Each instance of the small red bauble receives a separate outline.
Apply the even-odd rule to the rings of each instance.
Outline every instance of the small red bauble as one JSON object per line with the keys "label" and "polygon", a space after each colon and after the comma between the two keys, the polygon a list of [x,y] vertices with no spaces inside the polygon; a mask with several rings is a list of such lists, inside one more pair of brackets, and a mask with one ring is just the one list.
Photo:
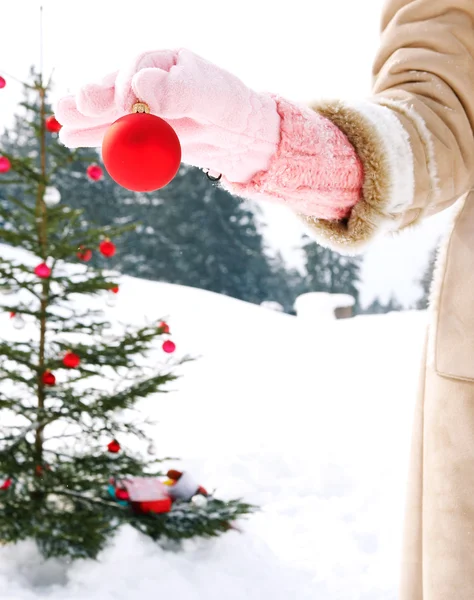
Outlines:
{"label": "small red bauble", "polygon": [[102,146],[102,157],[104,165],[112,179],[121,186],[129,190],[139,192],[152,192],[165,186],[173,179],[179,168],[181,160],[181,148],[179,140],[173,128],[164,120],[156,116],[145,113],[133,113],[120,118],[109,127],[105,134]]}
{"label": "small red bauble", "polygon": [[164,333],[168,334],[170,333],[170,329],[168,324],[166,322],[162,321],[158,324],[158,328]]}
{"label": "small red bauble", "polygon": [[42,384],[50,386],[54,386],[56,382],[56,379],[53,373],[49,371],[45,371],[42,376]]}
{"label": "small red bauble", "polygon": [[115,454],[119,452],[121,448],[121,447],[118,441],[114,439],[107,445],[107,448],[109,452]]}
{"label": "small red bauble", "polygon": [[117,500],[126,501],[130,500],[130,497],[127,491],[128,490],[118,488],[118,489],[115,490],[115,493]]}
{"label": "small red bauble", "polygon": [[0,89],[3,89],[6,85],[6,81],[1,75],[0,77]]}
{"label": "small red bauble", "polygon": [[41,263],[35,267],[34,272],[38,277],[44,279],[49,278],[51,274],[51,270],[46,263]]}
{"label": "small red bauble", "polygon": [[45,122],[46,128],[49,132],[53,133],[57,133],[61,130],[62,126],[57,120],[54,115],[52,115],[47,118]]}
{"label": "small red bauble", "polygon": [[5,479],[0,486],[0,490],[4,490],[4,491],[10,488],[12,484],[12,479],[10,478]]}
{"label": "small red bauble", "polygon": [[78,259],[87,262],[91,260],[92,256],[93,255],[92,250],[84,248],[84,246],[80,246],[78,251],[76,255]]}
{"label": "small red bauble", "polygon": [[97,181],[101,179],[103,175],[103,171],[101,167],[99,165],[93,164],[88,166],[86,172],[87,172],[87,176],[93,181]]}
{"label": "small red bauble", "polygon": [[109,258],[114,256],[116,252],[116,247],[114,243],[113,243],[108,239],[106,239],[99,244],[99,249],[102,255]]}
{"label": "small red bauble", "polygon": [[119,291],[119,287],[117,286],[114,287],[110,289],[112,290],[110,290],[112,293],[117,294]]}
{"label": "small red bauble", "polygon": [[10,319],[14,318],[16,316],[16,312],[11,311],[9,315]]}
{"label": "small red bauble", "polygon": [[174,342],[170,340],[168,340],[164,342],[162,346],[163,351],[167,353],[172,353],[176,350],[176,346]]}
{"label": "small red bauble", "polygon": [[11,163],[10,161],[7,157],[1,156],[0,157],[0,173],[5,173],[9,171],[11,167]]}
{"label": "small red bauble", "polygon": [[80,362],[80,357],[76,354],[70,351],[68,351],[63,358],[63,363],[66,367],[71,368],[75,368],[79,366]]}

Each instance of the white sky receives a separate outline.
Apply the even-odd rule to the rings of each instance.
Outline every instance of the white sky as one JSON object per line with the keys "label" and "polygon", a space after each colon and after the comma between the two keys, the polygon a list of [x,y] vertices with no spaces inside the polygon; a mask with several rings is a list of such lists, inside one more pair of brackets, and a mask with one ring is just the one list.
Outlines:
{"label": "white sky", "polygon": [[[362,98],[369,95],[372,60],[377,48],[382,0],[140,0],[123,2],[108,0],[16,0],[12,1],[0,0],[0,70],[24,79],[32,62],[39,64],[39,5],[44,6],[44,72],[48,75],[53,68],[57,94],[73,91],[83,82],[94,80],[119,67],[123,60],[143,50],[184,46],[238,75],[245,83],[259,91],[272,91],[300,102],[323,98]],[[368,300],[376,294],[386,296],[393,291],[405,302],[413,301],[418,291],[414,282],[425,265],[427,256],[446,220],[444,215],[426,224],[422,229],[404,236],[396,241],[386,240],[377,244],[368,254],[364,269],[363,299]],[[271,207],[267,210],[272,240],[287,253],[298,242],[299,224],[284,211]],[[9,86],[0,92],[0,127],[8,122],[18,100],[20,87],[10,80]]]}

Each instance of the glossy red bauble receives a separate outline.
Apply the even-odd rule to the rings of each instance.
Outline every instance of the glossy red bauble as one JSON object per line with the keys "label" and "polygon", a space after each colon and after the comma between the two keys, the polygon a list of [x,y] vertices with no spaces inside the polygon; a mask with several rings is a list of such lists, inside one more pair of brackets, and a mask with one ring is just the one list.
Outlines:
{"label": "glossy red bauble", "polygon": [[6,80],[2,77],[0,75],[0,89],[3,89],[6,85]]}
{"label": "glossy red bauble", "polygon": [[66,367],[71,368],[76,368],[79,366],[80,362],[80,357],[76,354],[70,351],[68,352],[67,352],[63,358],[63,363]]}
{"label": "glossy red bauble", "polygon": [[51,270],[46,263],[41,263],[35,267],[34,272],[38,277],[44,279],[49,278],[51,274]]}
{"label": "glossy red bauble", "polygon": [[116,287],[112,287],[110,290],[112,293],[117,294],[119,291],[119,286],[114,286]]}
{"label": "glossy red bauble", "polygon": [[161,188],[168,184],[175,176],[179,168],[181,160],[181,148],[179,140],[173,128],[164,120],[156,116],[145,113],[133,113],[120,118],[109,127],[105,134],[102,146],[102,157],[105,168],[114,181],[128,190],[139,192],[150,192]]}
{"label": "glossy red bauble", "polygon": [[0,157],[0,173],[5,173],[9,171],[11,167],[11,163],[10,161],[7,157],[1,156]]}
{"label": "glossy red bauble", "polygon": [[84,246],[80,246],[78,251],[76,255],[78,259],[87,262],[91,260],[93,254],[91,249],[84,248]]}
{"label": "glossy red bauble", "polygon": [[43,373],[42,378],[42,383],[45,385],[50,386],[54,386],[56,382],[56,379],[53,373],[49,371],[47,371]]}
{"label": "glossy red bauble", "polygon": [[119,452],[121,448],[121,447],[117,440],[113,439],[107,446],[107,448],[109,452],[115,454]]}
{"label": "glossy red bauble", "polygon": [[47,118],[45,122],[46,128],[49,132],[53,133],[57,133],[61,130],[62,126],[57,120],[54,115],[52,115]]}
{"label": "glossy red bauble", "polygon": [[116,252],[116,248],[115,244],[110,241],[111,240],[106,239],[99,244],[99,250],[103,256],[109,258],[114,256]]}
{"label": "glossy red bauble", "polygon": [[93,164],[88,166],[86,172],[87,172],[87,176],[93,181],[97,181],[101,179],[103,175],[103,171],[101,167],[99,165]]}
{"label": "glossy red bauble", "polygon": [[11,478],[6,478],[8,479],[4,480],[0,486],[0,490],[2,490],[4,491],[10,488],[12,484],[13,483]]}
{"label": "glossy red bauble", "polygon": [[172,353],[176,350],[176,346],[174,342],[170,340],[168,340],[164,342],[162,346],[163,351],[167,353]]}

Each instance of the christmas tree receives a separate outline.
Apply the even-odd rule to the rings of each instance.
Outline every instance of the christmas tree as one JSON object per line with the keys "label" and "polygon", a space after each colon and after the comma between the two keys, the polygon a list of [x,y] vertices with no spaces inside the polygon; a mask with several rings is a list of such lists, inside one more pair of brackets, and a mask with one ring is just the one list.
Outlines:
{"label": "christmas tree", "polygon": [[[186,475],[171,470],[165,482],[160,469],[163,461],[148,457],[147,423],[137,419],[136,402],[165,390],[176,377],[168,359],[164,370],[146,358],[158,348],[166,357],[176,349],[167,324],[159,320],[139,328],[111,326],[95,306],[101,297],[112,299],[119,290],[119,278],[112,268],[118,237],[131,225],[92,227],[79,210],[68,207],[55,185],[71,165],[85,160],[81,178],[75,168],[76,186],[91,186],[104,175],[95,152],[65,149],[56,140],[60,125],[51,114],[47,99],[49,88],[40,75],[33,74],[31,83],[24,84],[27,94],[21,124],[34,132],[27,155],[15,153],[15,144],[23,141],[11,133],[0,149],[0,242],[23,250],[13,253],[0,249],[0,309],[9,315],[12,328],[20,330],[15,341],[0,341],[0,543],[11,543],[32,538],[46,557],[65,556],[75,558],[96,557],[120,525],[129,524],[155,540],[179,540],[196,536],[214,536],[229,529],[236,518],[251,511],[252,507],[237,500],[224,502],[209,495]],[[0,77],[1,94],[7,82]]]}

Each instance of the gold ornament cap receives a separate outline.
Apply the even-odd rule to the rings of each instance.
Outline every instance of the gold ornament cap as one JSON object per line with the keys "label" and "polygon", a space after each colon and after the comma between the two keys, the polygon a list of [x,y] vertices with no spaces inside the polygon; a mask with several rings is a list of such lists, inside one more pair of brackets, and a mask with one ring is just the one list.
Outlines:
{"label": "gold ornament cap", "polygon": [[150,113],[150,109],[148,105],[146,103],[142,102],[136,102],[132,107],[132,113]]}

